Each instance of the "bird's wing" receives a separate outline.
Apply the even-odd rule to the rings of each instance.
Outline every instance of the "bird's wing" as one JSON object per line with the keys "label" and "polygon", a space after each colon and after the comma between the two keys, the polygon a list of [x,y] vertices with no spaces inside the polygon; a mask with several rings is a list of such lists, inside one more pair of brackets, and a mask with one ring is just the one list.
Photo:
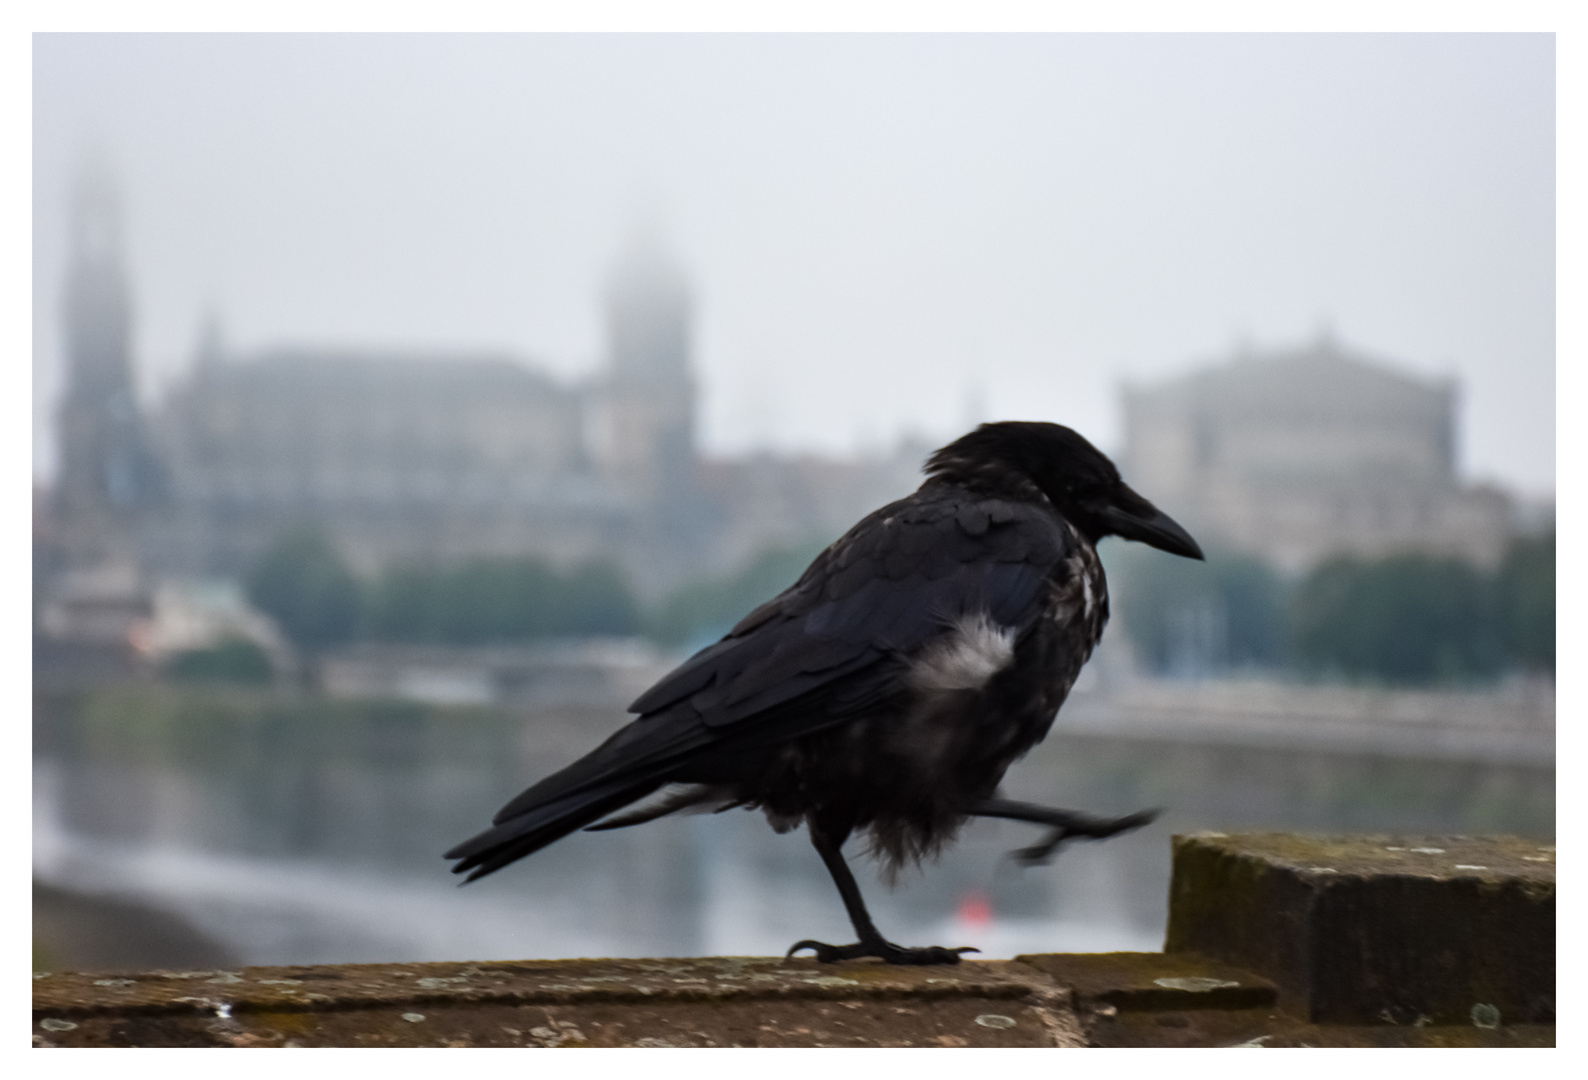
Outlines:
{"label": "bird's wing", "polygon": [[1073,550],[1074,538],[1046,507],[975,496],[960,489],[924,491],[873,513],[818,557],[795,585],[754,611],[720,641],[696,654],[635,701],[629,710],[643,714],[586,757],[522,793],[495,817],[499,824],[578,791],[661,776],[679,762],[725,738],[788,739],[852,717],[897,689],[908,659],[964,615],[979,612],[1021,635],[1041,615],[1053,566]]}

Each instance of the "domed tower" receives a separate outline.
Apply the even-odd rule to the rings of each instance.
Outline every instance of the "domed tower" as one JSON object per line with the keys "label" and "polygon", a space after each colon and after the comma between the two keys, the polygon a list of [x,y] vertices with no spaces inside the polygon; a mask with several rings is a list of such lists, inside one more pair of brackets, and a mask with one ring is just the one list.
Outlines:
{"label": "domed tower", "polygon": [[67,386],[59,414],[60,463],[56,494],[58,510],[76,560],[95,560],[123,547],[127,529],[166,498],[163,470],[151,449],[137,404],[130,352],[131,310],[124,264],[119,200],[107,170],[102,165],[85,170],[73,195],[71,229],[71,259],[66,283],[63,314]]}
{"label": "domed tower", "polygon": [[630,245],[611,278],[606,298],[609,365],[603,393],[601,455],[608,475],[617,486],[643,503],[685,495],[693,488],[695,464],[695,383],[690,367],[691,337],[691,299],[685,275],[654,238],[641,237]]}

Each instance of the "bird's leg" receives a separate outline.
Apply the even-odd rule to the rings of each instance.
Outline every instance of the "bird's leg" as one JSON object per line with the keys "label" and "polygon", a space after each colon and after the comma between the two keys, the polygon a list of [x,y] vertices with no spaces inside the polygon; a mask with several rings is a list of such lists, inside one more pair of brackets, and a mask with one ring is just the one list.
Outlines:
{"label": "bird's leg", "polygon": [[842,837],[835,841],[826,831],[812,821],[809,826],[813,843],[834,880],[859,939],[852,945],[836,946],[808,939],[800,941],[789,949],[788,956],[805,949],[812,949],[818,962],[825,963],[873,956],[891,964],[912,965],[953,964],[960,962],[960,953],[980,951],[971,947],[949,948],[935,946],[911,948],[895,945],[885,940],[875,926],[866,908],[857,883],[841,852]]}
{"label": "bird's leg", "polygon": [[1040,844],[1010,852],[1014,858],[1027,865],[1041,864],[1051,858],[1061,844],[1070,839],[1103,839],[1138,828],[1153,821],[1161,811],[1157,810],[1142,811],[1114,819],[1102,819],[1076,812],[1009,800],[995,798],[978,801],[969,808],[970,815],[1018,820],[1051,826],[1053,830]]}

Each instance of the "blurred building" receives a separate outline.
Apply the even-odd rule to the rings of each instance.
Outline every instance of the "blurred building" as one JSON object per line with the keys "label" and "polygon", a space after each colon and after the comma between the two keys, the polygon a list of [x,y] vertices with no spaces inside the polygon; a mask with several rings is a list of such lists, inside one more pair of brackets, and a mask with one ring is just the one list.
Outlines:
{"label": "blurred building", "polygon": [[1124,471],[1133,484],[1195,531],[1294,573],[1341,552],[1371,558],[1407,549],[1434,552],[1488,565],[1499,561],[1514,530],[1512,501],[1497,489],[1463,485],[1456,471],[1455,381],[1417,379],[1370,358],[1344,350],[1326,336],[1310,346],[1258,355],[1244,353],[1222,364],[1152,387],[1126,387],[1123,396],[1125,438]]}
{"label": "blurred building", "polygon": [[692,300],[686,277],[654,237],[638,236],[613,273],[605,300],[609,363],[593,398],[592,441],[605,476],[632,500],[646,502],[691,491],[695,487],[697,390],[692,370]]}
{"label": "blurred building", "polygon": [[66,560],[76,567],[127,562],[136,558],[139,534],[147,523],[170,512],[167,482],[137,402],[130,346],[132,311],[122,252],[122,218],[117,193],[103,165],[87,169],[73,194],[72,242],[63,314],[67,383],[59,413],[60,465],[54,494],[57,543]]}
{"label": "blurred building", "polygon": [[394,562],[445,561],[467,555],[539,552],[560,561],[611,548],[630,516],[630,507],[594,468],[584,447],[581,395],[510,357],[466,355],[394,355],[299,349],[229,356],[210,333],[189,381],[166,398],[153,423],[175,495],[164,544],[147,557],[163,569],[238,574],[285,528],[314,521],[332,533],[351,564],[366,571]]}
{"label": "blurred building", "polygon": [[110,580],[147,610],[162,581],[235,581],[283,531],[311,522],[325,529],[355,569],[368,574],[393,564],[442,564],[473,556],[539,555],[561,565],[600,559],[620,564],[641,598],[655,599],[691,578],[728,572],[770,547],[833,538],[874,506],[914,489],[926,448],[912,445],[881,459],[840,461],[762,455],[743,461],[701,459],[696,436],[698,388],[692,368],[693,299],[686,275],[655,240],[639,239],[618,258],[605,298],[607,362],[597,376],[563,383],[515,355],[361,351],[304,347],[232,351],[213,321],[202,329],[189,374],[149,411],[137,406],[130,341],[133,307],[114,189],[100,172],[86,180],[74,208],[75,245],[65,307],[67,389],[60,413],[61,473],[42,513],[51,537],[41,590],[55,600],[48,626],[61,633],[105,621],[87,614]]}

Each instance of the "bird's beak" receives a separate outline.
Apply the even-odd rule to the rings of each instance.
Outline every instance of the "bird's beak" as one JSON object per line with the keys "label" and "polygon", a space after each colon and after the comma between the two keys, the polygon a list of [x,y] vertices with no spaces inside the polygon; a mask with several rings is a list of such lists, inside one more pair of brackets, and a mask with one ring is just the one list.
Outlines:
{"label": "bird's beak", "polygon": [[1200,560],[1205,558],[1198,544],[1183,527],[1121,482],[1115,497],[1101,514],[1111,534],[1130,540],[1138,541],[1175,555]]}

